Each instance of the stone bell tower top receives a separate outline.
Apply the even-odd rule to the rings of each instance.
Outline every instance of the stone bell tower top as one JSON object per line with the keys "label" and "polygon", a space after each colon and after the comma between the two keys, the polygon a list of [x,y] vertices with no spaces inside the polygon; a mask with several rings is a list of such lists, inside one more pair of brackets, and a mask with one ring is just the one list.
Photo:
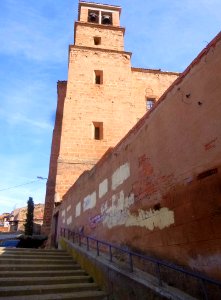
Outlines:
{"label": "stone bell tower top", "polygon": [[79,2],[79,10],[78,21],[85,22],[96,24],[114,26],[120,26],[120,19],[121,7],[117,6],[103,4],[99,4],[90,2],[81,2],[83,1]]}
{"label": "stone bell tower top", "polygon": [[124,51],[124,38],[125,28],[120,27],[120,19],[121,7],[103,4],[99,4],[90,2],[79,2],[79,7],[78,20],[75,24],[74,45],[77,46],[94,48],[118,51]]}

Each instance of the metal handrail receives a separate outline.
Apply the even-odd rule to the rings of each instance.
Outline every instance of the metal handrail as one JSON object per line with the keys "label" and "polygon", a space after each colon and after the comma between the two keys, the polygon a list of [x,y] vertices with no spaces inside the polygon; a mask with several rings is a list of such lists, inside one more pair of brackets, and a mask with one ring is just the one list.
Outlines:
{"label": "metal handrail", "polygon": [[133,257],[137,257],[147,261],[149,261],[155,264],[156,264],[157,270],[157,274],[159,285],[162,286],[162,282],[160,274],[160,266],[164,266],[165,267],[195,278],[199,280],[200,280],[202,286],[202,290],[206,300],[208,297],[207,292],[205,287],[205,283],[209,283],[217,286],[221,289],[221,282],[217,280],[208,277],[199,273],[188,270],[184,268],[168,262],[149,256],[136,253],[107,242],[105,241],[99,240],[93,237],[84,235],[83,233],[75,232],[65,228],[61,228],[60,233],[61,236],[66,237],[66,230],[68,234],[68,241],[70,238],[70,234],[73,238],[73,243],[74,241],[74,237],[78,235],[78,240],[80,247],[82,243],[82,239],[85,238],[86,240],[87,249],[88,251],[90,247],[89,242],[90,240],[96,242],[96,248],[98,257],[100,252],[99,245],[99,244],[107,246],[109,250],[109,256],[111,263],[113,260],[113,256],[112,249],[115,249],[127,254],[129,257],[129,261],[130,271],[133,272]]}

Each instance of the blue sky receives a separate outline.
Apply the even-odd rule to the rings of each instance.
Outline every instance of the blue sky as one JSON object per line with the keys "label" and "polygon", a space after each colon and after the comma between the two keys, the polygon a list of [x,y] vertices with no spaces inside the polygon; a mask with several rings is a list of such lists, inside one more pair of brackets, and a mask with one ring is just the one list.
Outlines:
{"label": "blue sky", "polygon": [[[16,207],[26,206],[29,195],[33,197],[35,203],[44,203],[46,180],[37,180],[37,176],[47,177],[49,164],[51,141],[57,97],[56,84],[58,80],[67,80],[68,45],[73,43],[73,24],[77,18],[78,0],[0,0],[0,127],[1,131],[0,148],[0,214],[4,212],[10,212]],[[132,0],[106,1],[99,0],[99,3],[106,3],[122,6],[121,25],[126,27],[125,44],[125,50],[133,52],[132,63],[133,67],[140,67],[182,72],[196,56],[220,30],[220,22],[221,0],[162,0],[150,1],[146,0],[136,1]],[[12,187],[22,185],[16,188]]]}

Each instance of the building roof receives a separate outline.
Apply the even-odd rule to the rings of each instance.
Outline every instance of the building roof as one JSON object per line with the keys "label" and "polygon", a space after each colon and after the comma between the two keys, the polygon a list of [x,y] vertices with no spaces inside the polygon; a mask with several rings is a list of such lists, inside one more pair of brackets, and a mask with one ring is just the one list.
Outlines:
{"label": "building roof", "polygon": [[179,75],[180,73],[178,72],[164,71],[160,69],[152,69],[142,68],[132,67],[131,70],[132,72],[136,72],[151,73],[157,73],[173,75]]}

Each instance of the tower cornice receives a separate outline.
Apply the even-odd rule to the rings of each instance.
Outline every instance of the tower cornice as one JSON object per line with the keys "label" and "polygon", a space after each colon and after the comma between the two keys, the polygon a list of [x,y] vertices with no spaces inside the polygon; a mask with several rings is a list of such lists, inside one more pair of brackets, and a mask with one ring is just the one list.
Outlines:
{"label": "tower cornice", "polygon": [[98,52],[102,52],[115,53],[129,55],[130,57],[132,56],[132,52],[121,51],[109,49],[99,48],[84,46],[73,45],[69,45],[69,54],[72,49],[76,49],[87,50],[95,52],[95,51]]}
{"label": "tower cornice", "polygon": [[124,34],[125,32],[125,28],[120,26],[107,25],[92,23],[84,22],[80,21],[76,21],[75,24],[75,26],[79,25],[83,25],[89,27],[95,27],[105,29],[118,30],[123,32]]}

